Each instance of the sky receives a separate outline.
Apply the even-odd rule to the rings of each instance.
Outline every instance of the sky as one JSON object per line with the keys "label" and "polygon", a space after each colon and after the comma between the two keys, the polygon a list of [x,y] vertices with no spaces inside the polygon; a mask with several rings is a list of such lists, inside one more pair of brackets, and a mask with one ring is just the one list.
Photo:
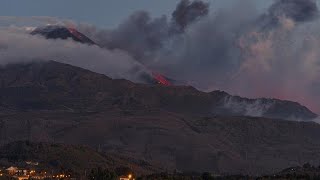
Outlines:
{"label": "sky", "polygon": [[[0,16],[44,16],[57,17],[63,19],[69,19],[78,22],[84,22],[96,25],[102,27],[114,27],[125,19],[134,12],[140,10],[145,10],[150,12],[154,17],[163,15],[164,14],[170,14],[180,0],[93,0],[41,0],[0,0],[1,4],[0,9]],[[219,8],[228,7],[244,0],[205,0],[210,2],[212,8]],[[256,2],[259,9],[264,9],[270,1],[262,0],[253,0]]]}

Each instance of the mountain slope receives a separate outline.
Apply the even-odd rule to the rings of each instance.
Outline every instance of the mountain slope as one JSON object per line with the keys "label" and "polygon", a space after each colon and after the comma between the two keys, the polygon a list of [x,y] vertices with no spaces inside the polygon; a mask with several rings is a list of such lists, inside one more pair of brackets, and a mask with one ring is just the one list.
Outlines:
{"label": "mountain slope", "polygon": [[113,80],[103,75],[98,74],[79,68],[51,61],[45,62],[9,65],[1,68],[0,75],[0,107],[4,110],[8,109],[15,110],[53,110],[76,111],[100,111],[107,108],[112,108],[116,107],[133,109],[149,107],[162,109],[173,112],[204,116],[225,115],[237,116],[242,115],[283,119],[300,120],[310,120],[318,116],[298,103],[273,99],[248,99],[230,95],[224,92],[216,91],[209,93],[205,93],[197,90],[191,87],[181,86],[172,86],[170,87],[135,84],[125,80]]}

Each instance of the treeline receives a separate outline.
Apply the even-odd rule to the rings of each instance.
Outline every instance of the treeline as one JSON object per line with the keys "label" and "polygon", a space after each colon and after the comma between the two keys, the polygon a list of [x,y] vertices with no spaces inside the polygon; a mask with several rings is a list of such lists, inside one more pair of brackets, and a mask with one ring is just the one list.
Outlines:
{"label": "treeline", "polygon": [[135,176],[133,171],[129,168],[125,167],[118,168],[113,171],[108,170],[99,168],[93,169],[91,171],[88,175],[88,179],[93,180],[114,180],[119,179],[119,176],[131,174],[135,180],[265,180],[274,179],[283,180],[288,179],[292,180],[305,179],[305,180],[312,179],[320,179],[320,166],[316,167],[308,163],[307,163],[302,166],[291,167],[283,170],[281,172],[269,175],[262,176],[258,177],[257,176],[239,175],[221,175],[213,174],[206,172],[201,174],[199,173],[160,173],[148,175],[137,177]]}
{"label": "treeline", "polygon": [[238,175],[228,176],[219,176],[208,173],[207,172],[202,174],[194,173],[195,174],[190,173],[186,174],[182,173],[175,173],[171,174],[169,173],[165,173],[153,174],[144,176],[136,177],[133,172],[133,171],[128,168],[126,169],[119,169],[119,168],[114,171],[108,170],[106,169],[96,168],[91,170],[87,177],[90,180],[114,180],[119,179],[120,176],[126,176],[130,174],[131,174],[134,179],[137,180],[213,180],[228,179],[232,180],[241,179],[249,179],[249,177],[247,176]]}
{"label": "treeline", "polygon": [[90,171],[87,176],[87,179],[92,180],[118,180],[120,176],[124,176],[123,175],[127,176],[130,174],[134,179],[135,175],[133,171],[133,170],[128,167],[119,167],[113,170],[106,169],[100,168],[95,168]]}

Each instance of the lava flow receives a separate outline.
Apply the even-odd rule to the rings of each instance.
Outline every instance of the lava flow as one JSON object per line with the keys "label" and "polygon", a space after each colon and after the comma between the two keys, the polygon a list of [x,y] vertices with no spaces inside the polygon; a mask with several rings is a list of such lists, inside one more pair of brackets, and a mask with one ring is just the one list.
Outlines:
{"label": "lava flow", "polygon": [[74,37],[78,39],[78,41],[88,44],[92,45],[96,45],[96,43],[81,33],[74,28],[69,28],[71,27],[67,28],[68,30]]}
{"label": "lava flow", "polygon": [[156,83],[166,86],[171,86],[172,84],[169,80],[162,75],[158,73],[154,72],[152,72],[152,74],[153,78],[158,82]]}

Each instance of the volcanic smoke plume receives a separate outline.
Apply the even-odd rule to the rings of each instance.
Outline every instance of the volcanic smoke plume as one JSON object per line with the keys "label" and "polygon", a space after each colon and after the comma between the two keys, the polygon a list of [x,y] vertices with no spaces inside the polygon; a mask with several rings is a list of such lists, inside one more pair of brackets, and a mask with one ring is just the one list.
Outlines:
{"label": "volcanic smoke plume", "polygon": [[284,16],[293,20],[297,22],[302,22],[314,19],[318,14],[318,10],[316,2],[313,0],[276,0],[276,2],[270,7],[269,11],[270,17],[271,15],[274,19],[280,16]]}
{"label": "volcanic smoke plume", "polygon": [[[74,24],[73,26],[81,32],[91,38],[104,49],[77,44],[70,41],[62,46],[66,42],[41,39],[20,33],[20,36],[5,36],[0,39],[0,56],[1,63],[8,63],[13,56],[15,60],[23,59],[22,54],[30,59],[47,59],[65,62],[116,77],[127,78],[134,81],[140,81],[127,74],[136,66],[141,64],[174,79],[180,80],[199,89],[208,91],[216,89],[225,90],[233,94],[250,97],[267,97],[285,99],[300,102],[320,114],[320,26],[317,3],[313,0],[277,0],[264,12],[257,10],[253,1],[247,0],[239,0],[232,8],[218,9],[214,7],[209,8],[209,4],[199,0],[192,1],[182,0],[170,16],[163,16],[153,19],[148,12],[143,11],[135,12],[123,22],[113,29],[101,29],[92,25],[84,24]],[[51,49],[47,54],[39,43],[44,44]],[[29,45],[20,47],[18,42],[24,42]],[[74,47],[72,51],[65,50],[69,46]],[[91,56],[81,54],[89,51]],[[12,29],[2,33],[12,33]],[[74,50],[79,46],[84,50]],[[21,38],[25,41],[20,41],[17,37]]]}
{"label": "volcanic smoke plume", "polygon": [[173,23],[177,26],[178,29],[176,30],[180,31],[184,31],[185,28],[192,23],[204,16],[208,15],[209,11],[209,4],[201,1],[195,1],[191,2],[188,0],[182,0],[177,6],[176,10],[172,13],[172,19]]}

